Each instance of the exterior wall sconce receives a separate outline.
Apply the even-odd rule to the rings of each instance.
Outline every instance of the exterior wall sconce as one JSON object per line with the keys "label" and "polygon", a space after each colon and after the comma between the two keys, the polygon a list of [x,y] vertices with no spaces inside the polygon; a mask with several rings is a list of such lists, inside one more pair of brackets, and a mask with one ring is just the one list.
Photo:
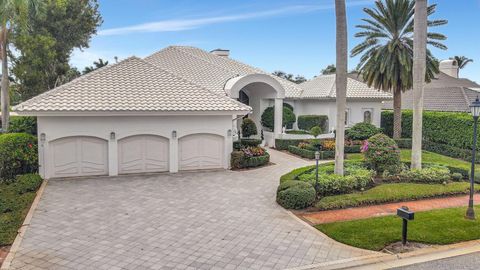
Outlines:
{"label": "exterior wall sconce", "polygon": [[45,142],[46,138],[46,134],[45,133],[41,133],[40,136],[40,140],[41,142]]}
{"label": "exterior wall sconce", "polygon": [[232,136],[232,131],[230,128],[227,132],[227,136],[230,137]]}
{"label": "exterior wall sconce", "polygon": [[111,140],[115,140],[116,136],[115,132],[111,132],[110,134],[110,138]]}
{"label": "exterior wall sconce", "polygon": [[172,138],[175,138],[173,139],[177,138],[177,131],[175,130],[173,131],[172,132]]}

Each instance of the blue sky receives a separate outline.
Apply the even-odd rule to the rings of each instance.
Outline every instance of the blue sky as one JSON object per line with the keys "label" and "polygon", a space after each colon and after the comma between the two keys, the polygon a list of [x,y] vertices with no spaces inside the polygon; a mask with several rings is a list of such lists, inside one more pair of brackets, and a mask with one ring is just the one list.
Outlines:
{"label": "blue sky", "polygon": [[[112,62],[115,55],[121,59],[133,55],[143,57],[170,45],[188,45],[210,50],[217,48],[231,49],[231,57],[270,72],[280,70],[310,78],[318,74],[323,67],[335,62],[335,31],[334,0],[244,0],[240,1],[224,0],[178,0],[174,1],[154,0],[99,0],[100,10],[104,20],[98,34],[92,40],[89,48],[82,52],[75,51],[71,60],[72,64],[82,69],[98,58],[106,59]],[[438,3],[438,9],[434,17],[449,20],[448,26],[435,27],[437,31],[449,36],[445,44],[449,47],[448,51],[432,50],[435,56],[440,59],[445,59],[455,55],[464,55],[475,60],[461,72],[461,76],[480,82],[480,28],[476,22],[480,13],[480,0],[430,0],[429,4]],[[349,48],[353,48],[360,40],[352,36],[358,31],[355,27],[365,15],[362,8],[373,5],[373,0],[347,0],[347,8]],[[349,60],[349,69],[354,68],[358,61],[357,57]]]}

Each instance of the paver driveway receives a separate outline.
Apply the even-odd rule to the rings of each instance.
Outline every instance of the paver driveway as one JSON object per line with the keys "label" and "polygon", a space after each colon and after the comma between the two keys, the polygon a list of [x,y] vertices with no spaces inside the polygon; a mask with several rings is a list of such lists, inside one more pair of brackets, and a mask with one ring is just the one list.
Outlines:
{"label": "paver driveway", "polygon": [[366,255],[372,253],[339,244],[303,225],[275,203],[275,193],[279,176],[296,167],[307,165],[306,161],[270,149],[272,160],[276,165],[254,170],[237,172],[228,171],[137,176],[49,181],[19,250],[12,263],[13,269],[217,269],[281,269]]}

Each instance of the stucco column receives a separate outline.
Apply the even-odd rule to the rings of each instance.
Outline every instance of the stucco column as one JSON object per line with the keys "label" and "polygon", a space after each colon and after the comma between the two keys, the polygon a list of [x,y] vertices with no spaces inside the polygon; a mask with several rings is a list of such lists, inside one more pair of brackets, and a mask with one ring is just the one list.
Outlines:
{"label": "stucco column", "polygon": [[173,137],[168,141],[170,141],[169,154],[169,172],[172,173],[177,173],[178,171],[178,136],[174,137]]}
{"label": "stucco column", "polygon": [[282,132],[282,128],[283,110],[283,99],[281,98],[275,98],[275,102],[274,119],[274,136],[275,138],[279,138]]}
{"label": "stucco column", "polygon": [[108,164],[109,176],[117,176],[118,174],[118,145],[116,137],[115,139],[108,139]]}

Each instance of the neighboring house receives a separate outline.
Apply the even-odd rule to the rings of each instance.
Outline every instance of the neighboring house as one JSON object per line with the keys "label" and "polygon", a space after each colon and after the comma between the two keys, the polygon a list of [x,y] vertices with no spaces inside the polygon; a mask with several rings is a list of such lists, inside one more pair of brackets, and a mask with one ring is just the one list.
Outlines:
{"label": "neighboring house", "polygon": [[[284,101],[293,104],[296,114],[327,114],[333,124],[335,120],[335,96],[334,75],[321,76],[309,82],[299,85],[229,58],[227,50],[215,50],[210,53],[197,48],[180,46],[170,46],[143,59],[132,57],[118,63],[101,68],[13,107],[19,115],[32,115],[38,118],[40,173],[46,178],[98,175],[111,175],[165,171],[174,172],[192,170],[228,168],[233,138],[241,118],[248,114],[260,126],[260,116],[268,106],[275,105],[275,126],[273,132],[264,132],[269,145],[273,146],[274,139],[282,136],[282,106]],[[357,80],[350,78],[348,85],[348,124],[367,120],[379,125],[381,100],[391,99],[390,95],[367,87]]]}
{"label": "neighboring house", "polygon": [[[440,62],[440,71],[441,71],[431,83],[425,85],[424,92],[424,110],[460,112],[471,112],[469,107],[476,97],[480,95],[480,85],[467,79],[462,78],[458,78],[458,66],[455,60],[445,60]],[[402,109],[413,109],[413,91],[406,91],[402,96]],[[393,103],[390,101],[384,103],[384,109],[393,109]]]}

